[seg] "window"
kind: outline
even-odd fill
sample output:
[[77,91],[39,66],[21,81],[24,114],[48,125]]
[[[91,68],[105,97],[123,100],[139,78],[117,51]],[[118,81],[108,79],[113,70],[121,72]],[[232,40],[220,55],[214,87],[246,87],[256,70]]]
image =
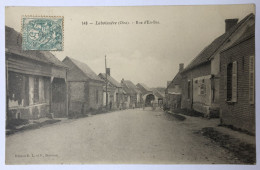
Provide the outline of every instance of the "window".
[[189,100],[191,96],[190,92],[191,94],[191,88],[190,90],[191,86],[191,81],[188,81],[188,88],[187,86],[188,90],[187,88],[188,94],[188,98]]
[[[17,73],[12,72],[8,72],[8,85],[7,83],[8,89],[8,93],[7,95],[9,99],[9,103],[9,107],[16,106],[28,106],[29,104],[29,83],[28,76]],[[16,101],[14,102],[10,102],[11,101]]]
[[227,101],[231,101],[232,99],[232,68],[233,66],[231,62],[229,65],[228,63],[227,70]]
[[119,95],[120,94],[116,93],[116,102],[119,102]]
[[98,103],[98,90],[96,90],[96,103]]
[[229,101],[236,102],[237,100],[237,63],[235,60],[233,63],[229,63],[227,67],[227,76],[226,81],[227,79],[226,83],[227,89],[227,101]]
[[200,85],[199,89],[200,93],[198,94],[202,95],[205,95],[206,93],[206,86],[204,82],[203,80],[203,83]]
[[254,78],[255,74],[254,76],[254,56],[250,56],[249,59],[249,102],[250,104],[254,104],[255,87],[254,80],[255,82]]
[[39,78],[38,77],[34,77],[34,88],[33,101],[34,103],[38,103],[39,101]]

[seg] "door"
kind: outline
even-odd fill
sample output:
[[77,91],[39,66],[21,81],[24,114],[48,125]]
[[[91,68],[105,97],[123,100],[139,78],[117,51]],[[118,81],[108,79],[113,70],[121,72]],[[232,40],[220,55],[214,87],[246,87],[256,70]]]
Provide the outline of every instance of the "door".
[[51,112],[53,113],[54,117],[65,117],[67,116],[66,111],[66,95],[67,97],[66,85],[65,80],[60,78],[54,78],[52,82],[51,93],[52,91]]

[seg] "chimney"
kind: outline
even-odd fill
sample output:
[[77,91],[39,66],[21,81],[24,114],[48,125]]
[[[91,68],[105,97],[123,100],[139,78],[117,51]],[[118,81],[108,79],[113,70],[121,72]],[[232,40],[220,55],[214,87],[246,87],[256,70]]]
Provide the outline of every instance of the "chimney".
[[184,67],[184,63],[180,63],[179,66],[179,72],[183,71]]
[[124,78],[122,78],[121,83],[125,82],[124,81]]
[[110,68],[106,68],[106,74],[110,76]]
[[230,30],[230,28],[231,28],[235,25],[237,24],[238,20],[237,18],[233,19],[226,19],[225,22],[225,30],[226,32]]

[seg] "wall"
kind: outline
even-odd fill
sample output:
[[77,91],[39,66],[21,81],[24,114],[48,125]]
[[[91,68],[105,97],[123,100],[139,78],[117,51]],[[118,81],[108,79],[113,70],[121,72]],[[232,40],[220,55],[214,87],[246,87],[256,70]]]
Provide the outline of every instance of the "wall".
[[209,114],[207,109],[211,104],[211,75],[206,75],[208,76],[204,76],[198,77],[193,79],[193,109],[196,111],[201,112],[205,114]]
[[192,108],[193,100],[193,96],[194,95],[190,95],[190,98],[188,98],[188,81],[192,82],[191,83],[190,90],[191,94],[193,93],[193,79],[196,78],[203,76],[207,76],[210,75],[211,67],[210,62],[208,62],[193,69],[188,71],[189,72],[182,73],[182,90],[181,107],[183,109],[187,109],[191,110]]
[[[220,94],[221,120],[223,124],[229,125],[246,130],[252,133],[255,133],[255,104],[250,104],[249,101],[249,56],[255,55],[255,47],[254,38],[250,38],[252,39],[246,41],[226,51],[221,54],[221,67],[220,90]],[[237,77],[237,102],[231,103],[226,102],[227,92],[225,88],[225,76],[227,72],[226,70],[227,64],[234,61],[237,61],[237,68],[238,72]]]
[[[50,85],[49,87],[50,82],[50,78],[39,76],[35,76],[18,73],[13,72],[9,71],[8,74],[8,81],[7,98],[8,104],[7,119],[19,119],[17,118],[26,119],[37,119],[43,117],[47,117],[45,116],[49,113],[50,107],[49,99]],[[38,86],[35,92],[35,79],[36,77],[38,81]],[[38,93],[38,98],[36,101],[34,98],[34,92]]]
[[66,69],[61,67],[52,67],[52,76],[59,78],[63,78],[66,79]]
[[181,105],[181,94],[168,94],[167,97],[167,105],[168,109],[170,109],[172,111],[176,110],[174,109],[179,109]]
[[85,99],[87,99],[88,103],[87,108],[86,106],[86,111],[94,109],[94,110],[102,108],[103,104],[103,84],[102,82],[90,81],[88,82],[86,82],[85,85],[86,94]]
[[85,82],[68,82],[69,104],[69,113],[83,113],[83,108],[84,110],[85,105],[87,105],[87,101],[85,99]]

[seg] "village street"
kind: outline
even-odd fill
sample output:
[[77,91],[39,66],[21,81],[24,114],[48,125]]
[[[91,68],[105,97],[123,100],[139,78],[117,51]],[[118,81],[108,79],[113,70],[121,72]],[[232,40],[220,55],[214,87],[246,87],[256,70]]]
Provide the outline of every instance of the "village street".
[[201,128],[198,124],[192,124],[192,117],[188,117],[183,121],[177,120],[159,109],[153,110],[148,106],[145,110],[141,109],[132,109],[101,114],[91,116],[79,119],[70,119],[38,129],[26,131],[11,135],[6,138],[6,156],[7,164],[17,163],[21,164],[25,163],[29,164],[46,163],[69,163],[73,164],[78,163],[149,163],[161,164],[166,163],[174,164],[177,163],[195,163],[193,164],[204,163],[208,164],[215,163],[239,163],[230,153],[210,141],[210,140],[195,132]]

